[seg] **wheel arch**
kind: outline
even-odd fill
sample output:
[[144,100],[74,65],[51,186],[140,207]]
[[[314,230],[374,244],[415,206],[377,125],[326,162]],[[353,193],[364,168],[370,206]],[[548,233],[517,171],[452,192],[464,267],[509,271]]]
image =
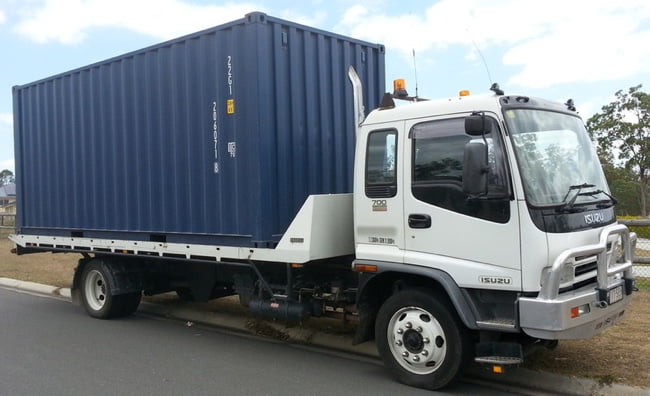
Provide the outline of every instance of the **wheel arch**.
[[374,335],[374,326],[377,313],[382,304],[394,293],[409,288],[420,288],[429,290],[446,300],[453,307],[463,324],[470,330],[478,330],[476,310],[463,291],[448,273],[437,269],[394,263],[357,261],[357,263],[376,265],[379,270],[377,273],[361,273],[357,298],[357,304],[359,312],[360,324],[355,335],[354,343],[360,343],[372,339]]
[[143,291],[143,283],[142,271],[138,262],[134,262],[126,263],[123,259],[106,256],[96,256],[94,257],[86,257],[79,259],[77,266],[74,273],[71,291],[71,299],[74,304],[81,305],[81,291],[82,275],[86,266],[92,261],[100,262],[107,269],[106,274],[110,278],[111,292],[114,295],[120,295]]

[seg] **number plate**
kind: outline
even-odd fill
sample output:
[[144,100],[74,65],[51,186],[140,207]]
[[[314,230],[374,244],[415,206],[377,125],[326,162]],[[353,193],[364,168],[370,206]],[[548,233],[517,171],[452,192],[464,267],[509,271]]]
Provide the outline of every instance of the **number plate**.
[[614,288],[608,291],[608,301],[610,305],[615,303],[623,299],[623,287],[622,285]]

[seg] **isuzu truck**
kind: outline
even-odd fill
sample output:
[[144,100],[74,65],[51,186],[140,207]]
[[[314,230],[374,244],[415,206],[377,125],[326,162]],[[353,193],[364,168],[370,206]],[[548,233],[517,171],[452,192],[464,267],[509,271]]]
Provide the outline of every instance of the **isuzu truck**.
[[393,93],[385,94],[384,47],[274,18],[262,13],[250,13],[240,20],[14,88],[14,119],[18,209],[16,234],[11,236],[18,254],[45,252],[80,253],[71,295],[94,318],[112,318],[132,314],[143,296],[176,291],[181,298],[200,301],[234,295],[255,314],[297,323],[319,316],[338,316],[357,323],[355,343],[374,339],[387,368],[401,383],[436,390],[452,382],[472,360],[498,368],[519,364],[532,345],[554,346],[559,340],[589,338],[622,319],[635,289],[631,265],[636,236],[616,221],[613,198],[584,125],[571,100],[561,104],[525,95],[504,93],[496,84],[488,95],[460,95],[440,100],[412,99],[399,83]]

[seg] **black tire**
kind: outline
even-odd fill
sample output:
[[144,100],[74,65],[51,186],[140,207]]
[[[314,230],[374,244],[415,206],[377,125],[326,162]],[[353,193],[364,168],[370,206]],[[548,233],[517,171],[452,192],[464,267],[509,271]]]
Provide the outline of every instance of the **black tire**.
[[122,300],[121,302],[122,308],[120,314],[116,316],[122,317],[129,316],[136,312],[138,308],[141,301],[142,296],[142,292],[137,292],[116,296],[114,297]]
[[109,267],[103,260],[97,259],[92,259],[85,267],[82,272],[80,288],[83,306],[88,314],[92,317],[102,319],[106,319],[126,316],[132,314],[137,308],[140,302],[141,296],[141,292],[118,295],[113,296],[112,291],[113,285]]
[[386,366],[399,382],[412,386],[433,390],[447,386],[459,377],[471,356],[472,345],[467,328],[463,325],[445,299],[438,299],[431,291],[420,289],[409,289],[398,292],[390,297],[380,308],[376,321],[375,332],[377,348]]

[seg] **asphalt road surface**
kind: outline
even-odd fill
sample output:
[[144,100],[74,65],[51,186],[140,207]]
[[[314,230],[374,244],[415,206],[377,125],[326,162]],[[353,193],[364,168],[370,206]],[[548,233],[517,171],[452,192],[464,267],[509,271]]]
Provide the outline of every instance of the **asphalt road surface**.
[[[367,358],[268,340],[209,327],[189,326],[182,322],[138,314],[126,319],[105,321],[89,318],[82,309],[64,300],[26,294],[0,288],[0,395],[325,395],[430,395],[435,393],[408,387],[393,381],[379,362]],[[504,395],[508,393],[473,384],[459,383],[440,394]]]

